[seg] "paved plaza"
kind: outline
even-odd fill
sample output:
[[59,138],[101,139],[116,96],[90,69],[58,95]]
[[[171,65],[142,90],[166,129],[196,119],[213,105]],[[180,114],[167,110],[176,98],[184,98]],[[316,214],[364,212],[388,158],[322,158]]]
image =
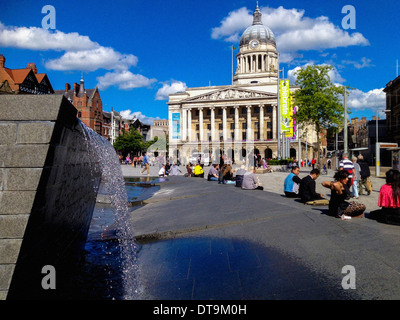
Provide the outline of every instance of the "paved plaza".
[[[283,181],[288,173],[282,172],[258,174],[265,190],[242,190],[232,185],[224,185],[198,178],[187,178],[183,176],[171,176],[155,183],[160,187],[150,196],[135,200],[138,207],[132,208],[131,217],[135,235],[140,247],[137,258],[140,299],[190,300],[209,299],[249,300],[274,299],[316,300],[346,299],[359,300],[400,298],[400,232],[399,226],[383,224],[369,218],[368,213],[376,209],[380,187],[385,179],[372,177],[373,191],[370,196],[364,195],[357,200],[367,205],[366,217],[342,220],[327,215],[327,206],[309,206],[283,196]],[[140,177],[140,168],[121,165],[124,177]],[[329,197],[329,192],[320,185],[322,181],[331,179],[334,172],[330,171],[327,176],[320,176],[317,181],[317,190]],[[158,167],[151,167],[150,176],[157,176]],[[303,177],[310,171],[307,167],[299,176]]]

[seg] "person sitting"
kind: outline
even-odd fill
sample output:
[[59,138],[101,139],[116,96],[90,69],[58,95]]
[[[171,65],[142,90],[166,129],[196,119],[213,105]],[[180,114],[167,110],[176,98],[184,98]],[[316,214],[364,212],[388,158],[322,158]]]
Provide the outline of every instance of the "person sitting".
[[182,172],[181,171],[179,167],[178,167],[174,162],[170,168],[170,172],[169,175],[173,176],[178,175],[180,175],[178,174]]
[[186,165],[187,173],[184,175],[187,177],[192,177],[193,173],[190,162],[189,164]]
[[256,170],[255,167],[249,167],[248,172],[246,172],[243,176],[242,186],[241,188],[245,190],[263,190],[263,187],[260,185],[258,177],[255,174]]
[[[309,175],[308,175],[302,179],[301,180],[299,187],[299,193],[301,201],[302,202],[308,204],[318,204],[313,201],[320,200],[326,200],[326,204],[328,204],[327,199],[324,199],[323,194],[320,194],[316,192],[316,185],[315,180],[319,177],[320,173],[319,169],[312,169]],[[323,204],[323,202],[320,203]]]
[[219,171],[219,164],[213,164],[210,170],[209,169],[208,177],[208,181],[218,181],[219,175],[218,177]]
[[165,175],[165,165],[163,164],[158,173],[159,177],[164,177]]
[[198,162],[195,167],[193,171],[194,177],[199,177],[204,178],[204,172],[202,167]]
[[218,184],[223,184],[224,182],[224,173],[227,166],[227,164],[223,164],[219,171],[218,178]]
[[349,172],[344,170],[339,170],[334,177],[335,181],[326,181],[322,182],[322,185],[327,188],[331,189],[331,198],[329,202],[329,215],[346,220],[356,216],[362,216],[366,208],[365,204],[361,204],[354,201],[350,202],[345,201],[347,200],[350,193],[349,187],[348,186]]
[[240,187],[242,186],[243,176],[246,172],[245,167],[244,165],[241,165],[240,169],[236,172],[235,181],[235,183],[236,187]]
[[292,167],[291,173],[287,176],[284,182],[284,192],[287,198],[299,198],[299,187],[301,180],[299,177],[300,169],[298,166],[293,166],[295,167]]
[[224,184],[234,184],[236,183],[233,174],[234,171],[232,167],[228,164],[225,169],[223,173],[223,178]]
[[386,172],[386,184],[382,185],[379,195],[378,201],[378,205],[382,209],[371,212],[370,216],[378,221],[391,224],[400,224],[400,172],[394,169],[390,169],[390,170]]

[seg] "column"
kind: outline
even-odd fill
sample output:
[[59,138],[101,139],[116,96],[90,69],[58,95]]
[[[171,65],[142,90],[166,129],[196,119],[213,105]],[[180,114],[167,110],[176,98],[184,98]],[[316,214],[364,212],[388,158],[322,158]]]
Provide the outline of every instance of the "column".
[[272,120],[272,139],[277,139],[277,131],[278,133],[277,127],[279,124],[277,122],[277,105],[273,105]]
[[259,126],[260,138],[259,138],[261,141],[264,140],[264,105],[260,104],[259,109],[260,107],[259,120]]
[[200,142],[203,141],[203,109],[201,106],[199,109],[198,107],[199,113],[199,140]]
[[215,107],[213,106],[209,108],[211,109],[211,141],[214,141],[215,139]]
[[223,108],[222,106],[223,114],[223,141],[226,141],[227,139],[227,119],[226,108],[227,108],[225,105]]
[[187,141],[187,110],[183,108],[182,109],[182,141]]
[[234,139],[236,141],[241,140],[239,136],[239,106],[235,105],[237,106],[234,106],[235,110],[235,122]]
[[188,141],[192,141],[192,119],[191,115],[192,113],[191,108],[188,108],[187,111],[187,119],[188,117],[187,121],[188,127],[187,125],[188,129]]
[[252,139],[251,130],[251,107],[250,105],[245,107],[247,107],[247,125],[246,136],[246,140],[254,140]]

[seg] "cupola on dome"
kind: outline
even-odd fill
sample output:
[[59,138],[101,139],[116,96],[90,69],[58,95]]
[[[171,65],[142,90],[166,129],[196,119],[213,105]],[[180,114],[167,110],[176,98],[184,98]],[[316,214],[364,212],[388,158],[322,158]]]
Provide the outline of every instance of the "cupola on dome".
[[262,24],[262,18],[261,20],[262,15],[257,2],[257,6],[253,14],[253,24],[245,30],[241,37],[240,42],[240,46],[247,45],[253,40],[257,40],[261,43],[271,43],[276,45],[275,37],[272,31],[267,27]]

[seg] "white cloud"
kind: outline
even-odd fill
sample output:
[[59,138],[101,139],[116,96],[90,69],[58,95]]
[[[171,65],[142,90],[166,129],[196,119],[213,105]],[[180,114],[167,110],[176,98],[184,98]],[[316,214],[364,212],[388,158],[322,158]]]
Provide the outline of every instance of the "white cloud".
[[24,27],[6,26],[0,22],[0,46],[5,47],[13,47],[21,49],[40,50],[44,51],[49,50],[63,51],[66,50],[72,51],[85,50],[97,48],[100,46],[98,43],[91,41],[89,37],[80,35],[76,32],[70,33],[65,33],[57,30],[53,32],[48,29],[33,27]]
[[[351,34],[329,21],[329,18],[322,16],[315,18],[310,18],[305,16],[305,11],[297,9],[286,9],[281,6],[277,9],[267,7],[261,8],[263,23],[271,29],[276,38],[277,48],[283,58],[282,62],[289,62],[298,56],[298,51],[319,50],[360,45],[369,45],[369,42],[361,33],[355,32]],[[239,35],[252,23],[252,13],[246,8],[241,8],[230,13],[221,22],[221,26],[212,29],[212,39],[223,39],[229,42],[239,42]]]
[[156,100],[168,100],[169,93],[170,94],[176,93],[178,92],[185,91],[187,87],[185,83],[180,81],[175,81],[174,79],[171,83],[167,82],[163,82],[163,87],[158,90],[156,94]]
[[361,57],[361,62],[345,60],[342,61],[342,63],[346,64],[353,65],[355,68],[360,69],[373,66],[371,63],[371,59],[369,59],[365,57],[363,57],[362,59]]
[[129,119],[129,120],[134,119],[138,119],[142,122],[146,124],[152,125],[154,120],[161,119],[158,117],[149,117],[143,114],[139,111],[137,112],[133,112],[129,109],[127,109],[119,112],[122,118]]
[[65,71],[73,70],[84,71],[95,71],[100,69],[113,70],[97,78],[98,82],[98,86],[102,91],[115,84],[119,89],[126,90],[141,87],[146,87],[156,81],[156,79],[151,79],[139,74],[134,74],[128,69],[137,65],[138,59],[134,54],[123,54],[110,47],[105,47],[93,41],[87,36],[83,36],[76,33],[65,33],[60,31],[34,27],[22,27],[6,26],[0,22],[0,46],[32,50],[42,50],[65,51],[59,58],[57,58],[45,61],[45,67],[50,70]]
[[212,33],[211,35],[213,39],[225,38],[226,41],[231,42],[238,42],[240,37],[240,33],[252,23],[252,16],[247,8],[243,8],[230,12],[227,17],[224,18],[221,23],[221,26],[212,29]]
[[123,71],[109,72],[102,76],[97,77],[98,85],[97,85],[100,90],[104,90],[111,86],[118,86],[118,88],[123,90],[127,90],[135,88],[144,87],[150,86],[152,83],[156,82],[156,79],[150,79],[142,75],[138,74],[134,74],[128,70],[121,70]]
[[383,91],[383,88],[379,89],[374,89],[367,92],[364,92],[358,89],[351,90],[348,97],[347,102],[348,107],[354,110],[359,110],[370,109],[375,111],[378,110],[382,110],[386,109],[386,95]]
[[73,51],[68,51],[59,58],[47,61],[45,65],[47,69],[62,71],[70,70],[93,71],[100,69],[105,69],[109,70],[114,69],[126,69],[137,64],[138,58],[132,54],[124,55],[108,47],[101,47],[89,50]]

